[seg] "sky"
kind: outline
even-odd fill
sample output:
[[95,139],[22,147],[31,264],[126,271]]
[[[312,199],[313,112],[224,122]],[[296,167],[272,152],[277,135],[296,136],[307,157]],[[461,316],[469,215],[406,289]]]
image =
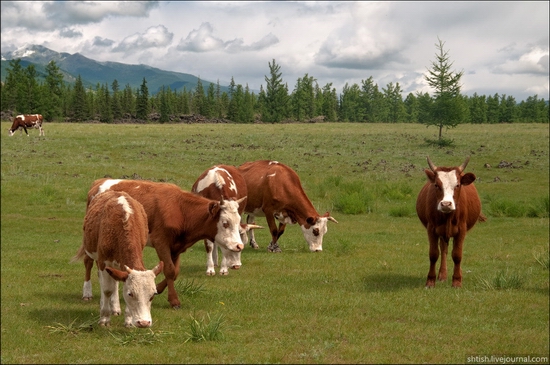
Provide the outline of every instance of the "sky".
[[549,100],[549,2],[545,1],[388,2],[348,1],[176,1],[102,2],[84,1],[1,1],[1,52],[5,53],[32,44],[41,45],[58,52],[78,53],[95,60],[147,65],[165,70],[188,73],[207,81],[228,85],[232,81],[257,91],[270,73],[269,64],[274,61],[280,67],[281,77],[292,92],[298,80],[306,75],[314,78],[321,88],[330,83],[340,94],[346,84],[359,86],[371,76],[381,91],[390,83],[399,83],[404,99],[408,93],[425,92],[434,93],[423,78],[436,59],[438,40],[443,41],[454,72],[464,72],[461,79],[463,95],[512,95],[518,102],[532,95]]

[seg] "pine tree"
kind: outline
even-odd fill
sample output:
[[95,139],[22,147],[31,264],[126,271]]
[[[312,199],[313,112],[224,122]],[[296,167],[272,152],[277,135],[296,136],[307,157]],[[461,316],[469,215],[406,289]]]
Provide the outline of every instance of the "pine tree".
[[60,70],[55,61],[51,60],[46,67],[45,89],[44,110],[43,115],[45,120],[50,121],[54,120],[62,115],[62,88],[64,87],[63,82],[63,75]]
[[149,108],[149,96],[148,89],[146,83],[147,83],[144,77],[142,83],[137,95],[136,102],[136,119],[148,120]]
[[441,143],[442,137],[442,131],[443,127],[454,127],[461,123],[464,119],[466,107],[461,98],[459,98],[461,87],[460,80],[464,72],[463,71],[457,72],[451,71],[452,63],[449,59],[448,51],[443,50],[444,42],[438,38],[439,43],[435,45],[439,53],[435,53],[436,60],[432,62],[432,68],[428,69],[428,73],[424,78],[435,91],[434,102],[432,106],[430,118],[426,123],[428,125],[434,125],[439,127],[439,140]]
[[83,85],[82,79],[80,74],[79,74],[75,83],[73,94],[72,106],[73,110],[73,116],[74,120],[79,121],[83,121],[87,119],[87,115],[86,111],[87,109],[86,92]]
[[280,66],[276,64],[275,60],[274,58],[272,63],[269,63],[270,77],[266,76],[265,75],[266,87],[265,93],[260,95],[263,98],[262,103],[263,114],[262,112],[262,120],[273,123],[282,121],[287,116],[288,100],[288,88],[283,83],[280,70]]
[[164,86],[163,85],[160,95],[160,117],[159,122],[162,124],[168,122],[169,122],[170,108],[168,100],[168,96]]

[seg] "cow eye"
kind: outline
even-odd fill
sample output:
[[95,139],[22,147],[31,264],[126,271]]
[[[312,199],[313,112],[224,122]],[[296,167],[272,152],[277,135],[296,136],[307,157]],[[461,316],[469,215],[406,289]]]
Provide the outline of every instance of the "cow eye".
[[128,294],[130,297],[134,297],[134,294],[131,292],[128,293]]
[[229,223],[228,222],[224,222],[223,225],[223,227],[227,229],[228,227],[229,229]]
[[314,231],[313,232],[314,236],[319,236],[319,230],[320,229],[316,228],[312,230]]

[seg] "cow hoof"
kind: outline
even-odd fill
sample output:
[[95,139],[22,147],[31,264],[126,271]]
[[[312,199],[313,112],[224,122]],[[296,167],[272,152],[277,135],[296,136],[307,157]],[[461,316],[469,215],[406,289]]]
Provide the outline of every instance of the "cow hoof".
[[181,307],[181,305],[172,305],[172,308],[176,310],[179,310]]
[[92,297],[83,297],[82,299],[85,301],[91,301],[92,299]]
[[250,245],[253,249],[257,249],[259,248],[258,244],[254,241],[250,241]]
[[228,274],[228,272],[227,271],[223,272],[220,271],[220,275],[223,276],[227,276]]
[[206,274],[208,276],[215,276],[215,271],[207,271]]
[[272,245],[268,246],[268,252],[277,253],[278,253],[282,252],[279,246],[280,245],[274,244],[276,245]]
[[118,316],[122,313],[119,311],[114,311],[113,310],[112,315],[117,316]]

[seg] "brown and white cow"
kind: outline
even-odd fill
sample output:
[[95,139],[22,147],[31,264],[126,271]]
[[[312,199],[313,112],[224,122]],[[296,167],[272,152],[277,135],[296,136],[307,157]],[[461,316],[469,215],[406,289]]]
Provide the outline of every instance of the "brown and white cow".
[[[238,209],[240,201],[211,200],[190,192],[184,191],[174,184],[153,182],[142,180],[117,180],[103,178],[95,181],[88,193],[88,205],[96,195],[108,190],[123,191],[127,193],[143,205],[148,219],[149,235],[147,245],[155,248],[158,256],[164,263],[164,273],[165,279],[156,286],[159,294],[168,286],[168,301],[173,308],[180,308],[180,302],[174,284],[180,269],[180,254],[184,252],[195,243],[200,240],[208,239],[230,251],[242,251],[244,246],[239,234],[240,220]],[[85,263],[87,278],[93,264]]]
[[156,276],[164,269],[162,260],[153,270],[146,270],[143,262],[142,253],[147,241],[147,217],[142,205],[124,192],[109,191],[99,195],[92,201],[87,210],[83,226],[83,242],[81,246],[73,260],[77,260],[87,257],[97,262],[101,290],[100,313],[99,325],[109,326],[111,314],[120,315],[120,309],[118,286],[118,282],[123,281],[123,296],[126,304],[125,317],[125,326],[132,326],[144,328],[152,326],[151,309],[151,303],[157,291],[155,281]]
[[429,181],[423,186],[417,198],[416,207],[417,215],[427,231],[429,242],[429,251],[430,267],[426,284],[427,288],[435,287],[435,267],[441,249],[441,259],[438,280],[444,282],[447,278],[447,265],[446,261],[449,242],[452,237],[453,241],[452,257],[454,264],[452,287],[462,287],[462,277],[461,264],[464,240],[467,232],[479,221],[485,221],[486,217],[481,212],[481,202],[474,184],[476,177],[473,173],[463,173],[469,161],[469,156],[459,167],[436,167],[428,157],[427,161],[430,169],[424,169]]
[[9,136],[13,136],[15,132],[19,129],[21,129],[21,134],[22,134],[23,129],[28,137],[29,135],[27,131],[27,128],[34,128],[39,129],[39,136],[44,136],[44,131],[42,126],[43,118],[41,114],[25,114],[21,115],[17,115],[13,121],[12,126],[9,130]]
[[[237,168],[246,181],[248,193],[247,203],[244,211],[248,213],[247,222],[253,224],[255,216],[265,216],[271,233],[272,239],[268,248],[268,252],[282,252],[277,242],[279,238],[284,232],[286,225],[298,223],[309,246],[310,251],[322,251],[323,237],[327,231],[327,221],[338,223],[328,212],[321,216],[316,210],[306,195],[296,172],[289,167],[276,161],[261,160],[245,163]],[[258,248],[253,231],[251,231],[250,246]],[[277,227],[275,219],[279,220],[279,226]]]
[[[246,183],[236,167],[228,165],[216,165],[207,170],[202,173],[192,187],[191,191],[207,198],[215,200],[237,200],[242,199],[239,205],[238,212],[242,214],[246,205],[247,188]],[[220,275],[228,275],[228,267],[234,269],[238,269],[242,266],[241,259],[241,251],[236,252],[220,247],[222,258],[220,269]],[[207,256],[207,269],[206,274],[210,276],[216,275],[214,267],[218,265],[218,245],[209,240],[204,240]],[[240,228],[241,239],[244,244],[248,239],[247,232],[256,228],[262,228],[261,226],[241,223]]]

